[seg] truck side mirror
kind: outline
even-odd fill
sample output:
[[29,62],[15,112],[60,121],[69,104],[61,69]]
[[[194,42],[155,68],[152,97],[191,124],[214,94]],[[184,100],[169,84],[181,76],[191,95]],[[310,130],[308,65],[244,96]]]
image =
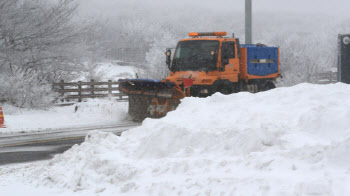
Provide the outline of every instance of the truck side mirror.
[[222,53],[223,53],[221,57],[221,67],[218,69],[221,71],[225,71],[225,65],[229,64],[229,57],[227,51],[228,50],[223,50]]
[[212,60],[215,61],[217,60],[217,52],[214,50],[210,52],[211,56],[212,56]]
[[237,50],[238,58],[241,58],[241,53],[240,40],[238,39],[236,39]]
[[167,64],[169,69],[170,69],[171,63],[171,49],[167,49],[165,53],[166,55],[166,64]]

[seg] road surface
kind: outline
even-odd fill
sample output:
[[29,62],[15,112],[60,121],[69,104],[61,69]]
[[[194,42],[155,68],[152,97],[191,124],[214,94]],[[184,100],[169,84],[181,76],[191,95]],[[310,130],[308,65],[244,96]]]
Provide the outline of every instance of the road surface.
[[124,131],[138,126],[141,124],[126,124],[94,127],[78,128],[66,130],[59,130],[47,132],[31,133],[25,134],[3,135],[0,136],[0,165],[15,163],[27,162],[41,160],[50,159],[57,154],[62,153],[73,146],[73,145],[82,143],[87,133],[92,130],[111,132],[115,133],[116,135],[120,135]]

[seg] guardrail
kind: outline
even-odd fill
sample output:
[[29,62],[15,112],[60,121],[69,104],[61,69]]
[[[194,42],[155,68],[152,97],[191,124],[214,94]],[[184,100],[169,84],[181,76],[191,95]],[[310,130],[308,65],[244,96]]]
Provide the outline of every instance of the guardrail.
[[65,101],[76,100],[77,98],[78,102],[82,102],[83,98],[97,98],[113,96],[114,97],[118,97],[117,101],[127,101],[128,99],[127,95],[119,92],[119,82],[115,81],[109,80],[106,82],[95,82],[95,80],[91,80],[90,82],[81,82],[83,81],[76,82],[72,82],[68,83],[61,80],[61,82],[57,83],[53,83],[53,87],[54,91],[60,93],[61,97],[61,101],[67,100]]
[[316,80],[317,78],[316,83],[319,84],[329,84],[338,82],[337,76],[337,72],[327,72],[325,73],[318,73],[316,76]]

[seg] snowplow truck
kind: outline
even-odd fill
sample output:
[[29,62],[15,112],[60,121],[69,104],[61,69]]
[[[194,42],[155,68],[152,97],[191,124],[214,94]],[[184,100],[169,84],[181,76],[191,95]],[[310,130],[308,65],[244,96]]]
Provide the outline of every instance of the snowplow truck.
[[167,112],[175,110],[182,98],[191,96],[198,97],[206,97],[218,92],[224,94],[228,94],[246,91],[253,93],[264,91],[275,88],[274,82],[280,75],[279,47],[268,47],[262,44],[250,45],[241,45],[238,38],[233,37],[226,37],[227,32],[194,32],[189,34],[189,38],[180,40],[175,48],[175,52],[173,58],[171,49],[167,49],[165,53],[166,57],[166,62],[171,74],[162,80],[140,79],[123,79],[119,80],[119,90],[129,95],[129,113],[134,121],[143,121],[146,117],[157,118],[165,116]]

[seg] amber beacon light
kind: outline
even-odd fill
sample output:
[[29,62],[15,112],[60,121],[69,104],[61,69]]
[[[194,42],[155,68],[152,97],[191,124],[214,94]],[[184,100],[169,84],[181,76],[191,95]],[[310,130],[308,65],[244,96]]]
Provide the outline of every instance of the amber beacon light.
[[226,36],[227,34],[227,32],[191,32],[187,34],[191,37],[206,36]]

